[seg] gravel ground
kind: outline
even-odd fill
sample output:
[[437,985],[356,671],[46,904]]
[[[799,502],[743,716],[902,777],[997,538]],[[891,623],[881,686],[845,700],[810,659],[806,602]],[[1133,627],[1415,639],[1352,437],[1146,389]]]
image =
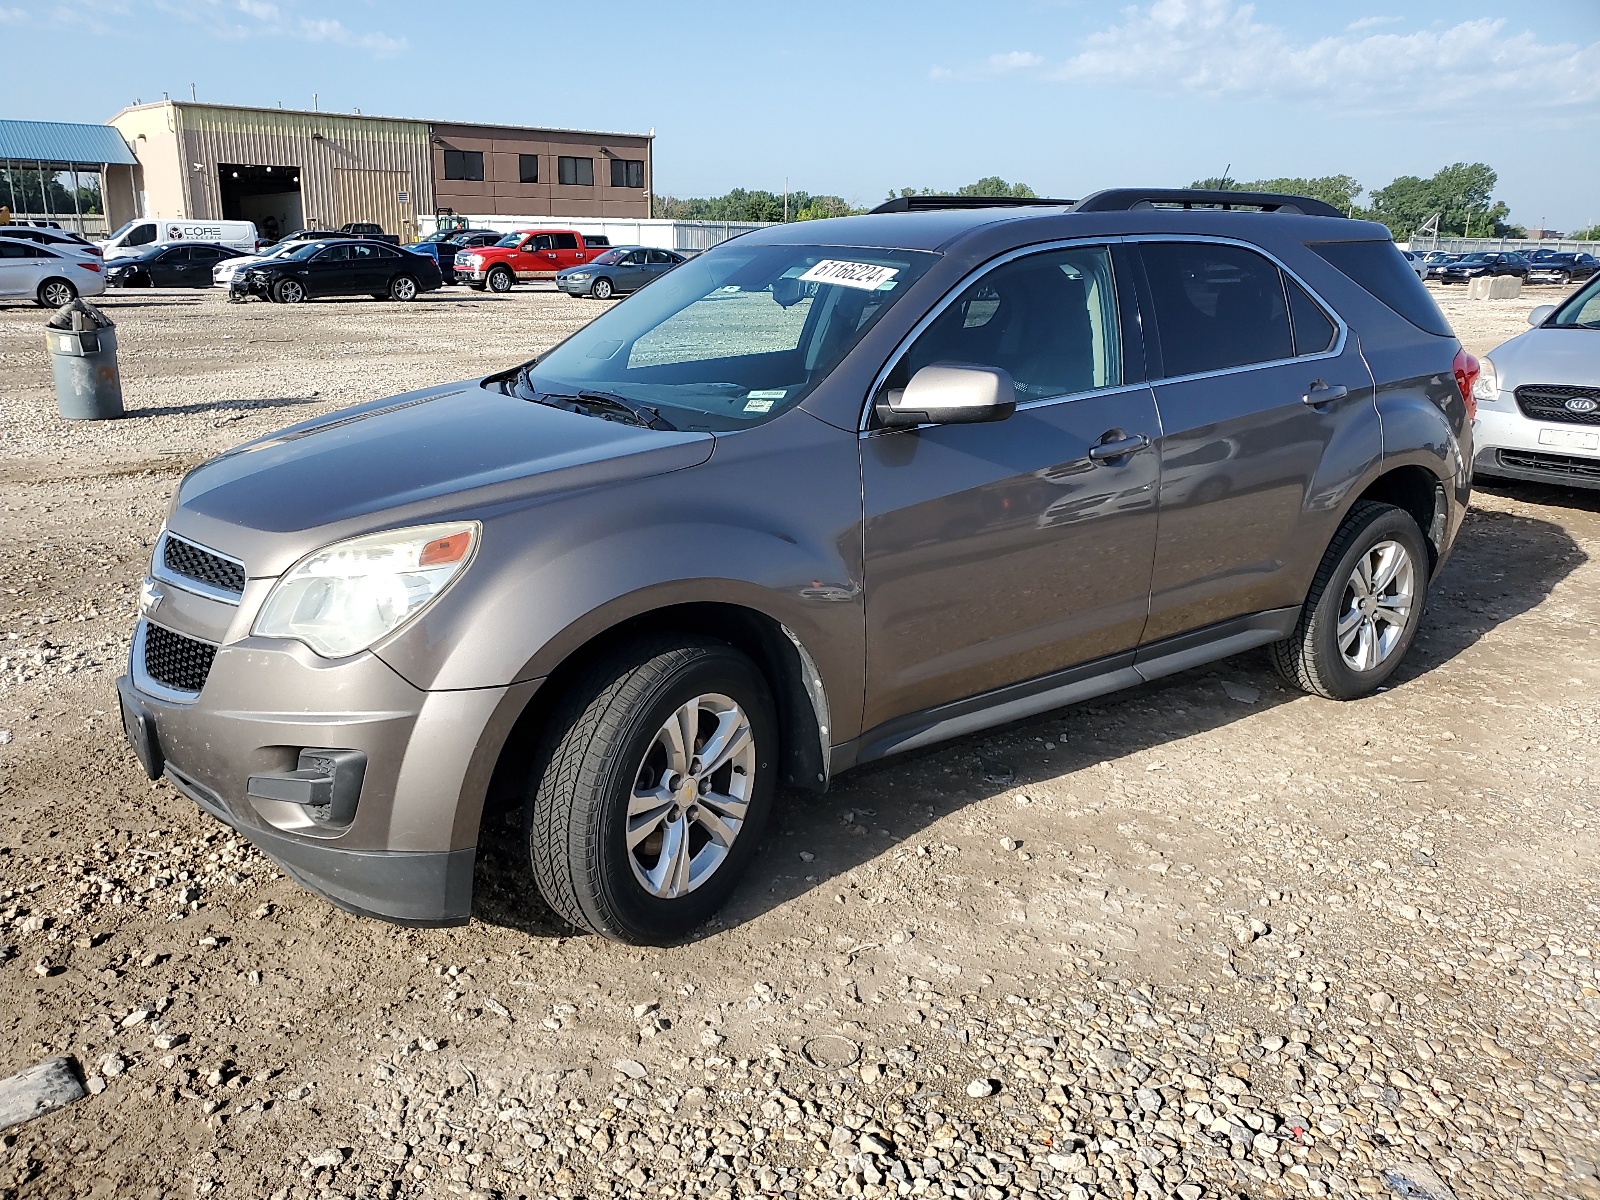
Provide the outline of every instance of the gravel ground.
[[[228,444],[329,408],[513,362],[592,316],[599,305],[529,290],[492,298],[453,290],[406,307],[368,302],[231,306],[209,294],[113,295],[131,420],[90,425],[54,419],[37,309],[0,309],[4,565],[0,640],[0,1077],[61,1053],[80,1062],[92,1095],[0,1136],[0,1197],[579,1197],[688,1196],[1220,1197],[1225,1196],[1600,1197],[1600,997],[1595,882],[1600,495],[1531,487],[1481,490],[1408,664],[1386,692],[1344,706],[1286,691],[1254,655],[857,772],[820,798],[787,794],[750,879],[706,935],[677,950],[637,950],[573,935],[530,902],[501,829],[487,834],[471,926],[412,931],[348,917],[308,894],[165,785],[147,783],[121,741],[113,692],[152,535],[180,470]],[[1480,352],[1520,330],[1534,291],[1518,301],[1443,301],[1468,347]]]

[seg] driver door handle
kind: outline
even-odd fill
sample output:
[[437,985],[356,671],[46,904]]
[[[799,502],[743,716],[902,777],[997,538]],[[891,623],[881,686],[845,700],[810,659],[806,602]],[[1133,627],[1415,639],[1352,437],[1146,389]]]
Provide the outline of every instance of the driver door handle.
[[1109,441],[1103,441],[1090,447],[1088,457],[1096,463],[1103,463],[1130,455],[1150,447],[1150,438],[1143,434],[1136,434]]
[[1321,380],[1315,380],[1302,398],[1303,402],[1309,406],[1316,407],[1343,399],[1349,395],[1348,388],[1343,385],[1331,385]]

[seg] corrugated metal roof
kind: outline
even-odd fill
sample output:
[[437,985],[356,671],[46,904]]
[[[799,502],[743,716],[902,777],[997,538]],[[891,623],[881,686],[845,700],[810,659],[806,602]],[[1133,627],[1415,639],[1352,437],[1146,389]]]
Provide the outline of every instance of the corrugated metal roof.
[[26,162],[135,165],[137,160],[116,129],[103,125],[0,119],[0,159]]

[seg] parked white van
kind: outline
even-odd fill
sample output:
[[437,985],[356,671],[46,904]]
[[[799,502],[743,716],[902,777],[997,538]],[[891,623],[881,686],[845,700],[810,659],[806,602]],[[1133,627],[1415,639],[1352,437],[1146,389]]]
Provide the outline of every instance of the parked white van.
[[259,235],[253,222],[237,220],[192,220],[172,218],[140,218],[127,222],[107,239],[98,243],[103,248],[107,259],[135,253],[143,247],[158,241],[196,241],[218,244],[249,253],[256,252]]

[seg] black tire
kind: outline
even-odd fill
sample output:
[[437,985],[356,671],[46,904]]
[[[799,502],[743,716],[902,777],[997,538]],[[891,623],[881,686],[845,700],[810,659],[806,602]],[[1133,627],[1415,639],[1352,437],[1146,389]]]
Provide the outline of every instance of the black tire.
[[[1320,564],[1293,634],[1267,647],[1275,668],[1287,682],[1309,693],[1330,699],[1347,700],[1369,695],[1387,680],[1407,654],[1423,614],[1432,562],[1421,531],[1411,514],[1387,504],[1365,501],[1356,504],[1339,527]],[[1412,575],[1403,623],[1386,616],[1383,631],[1373,632],[1369,643],[1363,625],[1379,630],[1370,613],[1379,609],[1396,610],[1376,599],[1365,620],[1357,613],[1365,601],[1356,589],[1357,566],[1387,543],[1400,546],[1409,557]],[[1366,661],[1361,649],[1370,644],[1378,658],[1366,667],[1354,665],[1341,647],[1340,617],[1353,618],[1354,640],[1349,645],[1357,661]],[[1390,630],[1396,633],[1391,644],[1383,647]]]
[[402,302],[408,302],[415,299],[420,292],[420,288],[416,279],[408,274],[397,274],[391,281],[387,293],[390,299]]
[[608,278],[602,277],[597,279],[591,284],[590,295],[594,298],[601,300],[609,300],[614,293],[614,286]]
[[480,292],[485,291],[485,285],[477,282],[469,282],[467,286],[472,290]]
[[490,291],[499,294],[508,293],[514,285],[515,277],[509,269],[503,266],[498,266],[491,269],[486,276],[485,284]]
[[36,292],[36,302],[39,306],[49,308],[59,308],[72,302],[79,295],[76,287],[68,280],[57,278],[50,278],[41,282]]
[[291,304],[303,303],[307,299],[306,288],[296,280],[290,279],[278,280],[272,290],[273,299],[278,303]]
[[[618,941],[646,945],[668,945],[682,940],[721,907],[756,853],[771,806],[777,768],[777,721],[768,685],[753,663],[730,645],[710,639],[658,638],[630,644],[601,660],[573,680],[553,716],[531,770],[522,829],[534,880],[550,908],[573,924]],[[640,879],[638,859],[651,853],[650,838],[639,842],[639,856],[626,843],[629,797],[650,771],[669,717],[713,693],[741,708],[753,739],[743,821],[721,860],[703,879],[672,899],[652,893]],[[675,794],[693,817],[697,790],[691,776]],[[722,775],[728,792],[735,791],[731,775]],[[665,849],[657,849],[656,867],[665,861]]]

